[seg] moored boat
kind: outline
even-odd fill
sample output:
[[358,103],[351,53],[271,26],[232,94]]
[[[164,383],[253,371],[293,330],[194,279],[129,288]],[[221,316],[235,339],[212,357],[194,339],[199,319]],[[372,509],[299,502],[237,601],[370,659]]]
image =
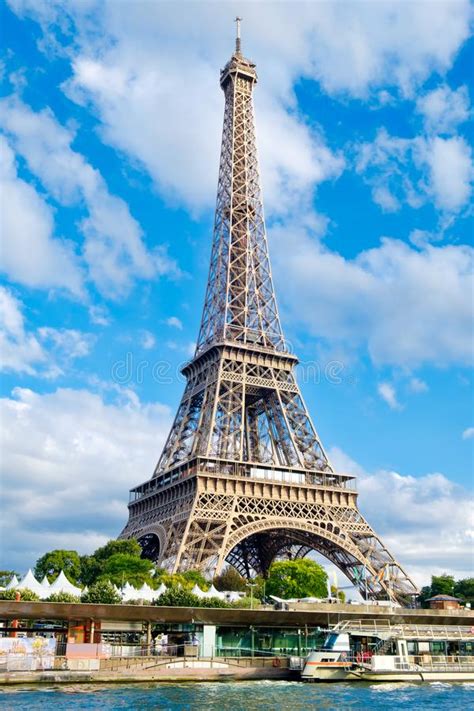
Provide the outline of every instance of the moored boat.
[[306,681],[379,681],[391,682],[422,681],[474,681],[474,628],[455,626],[423,626],[403,624],[396,625],[365,621],[356,623],[343,623],[328,632],[322,648],[311,652],[301,665],[301,680]]

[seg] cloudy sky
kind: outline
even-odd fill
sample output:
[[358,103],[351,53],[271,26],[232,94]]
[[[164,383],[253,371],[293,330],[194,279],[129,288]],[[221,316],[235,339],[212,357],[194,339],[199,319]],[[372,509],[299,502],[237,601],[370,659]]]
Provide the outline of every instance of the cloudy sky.
[[473,524],[470,520],[474,426],[472,415],[472,284],[471,211],[472,149],[469,141],[472,95],[469,79],[473,56],[468,2],[173,2],[129,0],[7,0],[2,5],[3,48],[1,57],[0,142],[2,233],[0,310],[2,375],[2,566],[24,571],[44,551],[60,546],[87,552],[120,532],[126,520],[128,489],[150,477],[184,385],[178,369],[192,354],[200,318],[210,249],[223,105],[218,72],[232,52],[235,14],[243,15],[243,52],[258,64],[259,81],[255,95],[259,150],[271,255],[284,330],[301,360],[299,380],[321,436],[337,467],[358,474],[361,509],[419,583],[445,570],[461,578],[472,569]]

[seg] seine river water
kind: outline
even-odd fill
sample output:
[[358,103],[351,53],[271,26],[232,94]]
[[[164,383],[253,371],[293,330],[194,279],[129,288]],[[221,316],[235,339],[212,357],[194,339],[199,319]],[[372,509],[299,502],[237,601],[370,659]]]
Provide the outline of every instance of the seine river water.
[[339,711],[346,709],[382,709],[386,710],[406,708],[412,711],[441,708],[447,711],[463,710],[474,707],[474,683],[380,684],[359,683],[305,684],[298,682],[257,681],[247,682],[197,683],[89,686],[81,685],[24,688],[11,687],[0,691],[0,708],[4,711],[19,711],[17,709],[67,711],[98,709],[143,710],[154,709],[175,711],[179,710],[232,711],[263,711],[267,709],[297,711],[305,709],[333,709]]

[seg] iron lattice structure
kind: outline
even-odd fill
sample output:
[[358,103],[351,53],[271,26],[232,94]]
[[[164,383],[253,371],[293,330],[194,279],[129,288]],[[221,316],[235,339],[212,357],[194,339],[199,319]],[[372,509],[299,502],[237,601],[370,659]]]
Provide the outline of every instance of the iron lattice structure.
[[303,556],[314,549],[336,564],[366,597],[400,597],[416,594],[416,587],[358,510],[354,477],[334,472],[303,401],[293,372],[298,359],[287,350],[279,318],[271,274],[259,178],[252,93],[257,80],[255,65],[241,55],[239,37],[235,52],[221,73],[220,83],[226,97],[212,253],[201,326],[194,358],[182,370],[188,381],[173,425],[152,479],[131,490],[128,522],[120,537],[137,537],[147,555],[172,572],[192,568],[218,573],[227,560],[247,577],[255,573],[265,574],[274,558],[284,555]]

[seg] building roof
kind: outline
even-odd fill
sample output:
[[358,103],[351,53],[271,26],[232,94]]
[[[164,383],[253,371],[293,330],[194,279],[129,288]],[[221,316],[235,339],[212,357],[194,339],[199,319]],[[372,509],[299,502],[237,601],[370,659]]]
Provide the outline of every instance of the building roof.
[[257,609],[177,607],[117,604],[61,603],[0,600],[0,620],[17,619],[75,620],[84,619],[119,621],[134,621],[158,623],[210,624],[234,626],[243,624],[276,627],[309,625],[326,627],[342,620],[356,621],[361,620],[395,620],[408,624],[468,625],[470,629],[474,624],[474,611],[463,608],[445,610],[437,609],[424,609],[396,608],[393,612],[384,607],[323,603],[312,605],[310,609],[293,609],[286,611],[276,611],[272,608]]
[[436,601],[448,601],[459,602],[462,601],[458,598],[449,595],[443,594],[438,594],[426,600],[427,602]]

